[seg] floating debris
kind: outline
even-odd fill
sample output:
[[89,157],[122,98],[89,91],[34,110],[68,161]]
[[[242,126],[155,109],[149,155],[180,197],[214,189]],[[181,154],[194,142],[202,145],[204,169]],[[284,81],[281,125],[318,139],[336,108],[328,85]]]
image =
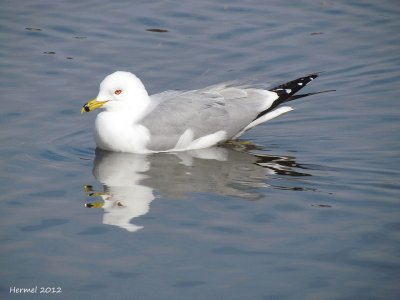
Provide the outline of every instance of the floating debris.
[[152,29],[146,29],[146,31],[154,32],[163,33],[168,32],[168,30],[164,29],[154,28],[150,28]]
[[53,55],[57,53],[53,51],[46,51],[42,53],[44,54],[48,54]]
[[88,37],[84,36],[76,36],[73,38],[78,39],[85,39]]
[[35,32],[39,31],[42,31],[42,29],[38,28],[29,27],[25,28],[26,30],[31,31],[37,31]]
[[310,206],[314,207],[327,208],[331,208],[332,206],[331,205],[321,204],[314,204]]
[[312,36],[317,35],[321,35],[325,33],[323,32],[313,32],[309,34]]
[[67,60],[72,60],[74,58],[72,57],[66,57]]

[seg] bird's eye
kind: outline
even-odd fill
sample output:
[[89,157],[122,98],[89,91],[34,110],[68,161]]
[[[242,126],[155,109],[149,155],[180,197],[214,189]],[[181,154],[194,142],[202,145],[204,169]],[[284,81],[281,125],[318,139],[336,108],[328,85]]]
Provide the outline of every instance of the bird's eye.
[[116,95],[117,95],[121,94],[122,90],[118,89],[119,90],[115,90],[114,93]]

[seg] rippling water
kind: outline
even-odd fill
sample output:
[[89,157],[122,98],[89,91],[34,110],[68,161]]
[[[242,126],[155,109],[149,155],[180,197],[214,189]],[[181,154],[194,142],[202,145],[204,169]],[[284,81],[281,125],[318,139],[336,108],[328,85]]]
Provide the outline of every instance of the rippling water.
[[[41,287],[60,287],[62,292],[52,296],[65,299],[397,299],[400,294],[399,217],[400,118],[398,92],[400,85],[400,8],[396,1],[183,1],[117,1],[4,1],[0,5],[0,60],[1,186],[0,206],[1,244],[0,292],[2,300],[19,297],[9,289],[37,287],[37,298]],[[294,103],[296,111],[247,132],[240,142],[223,147],[178,154],[135,155],[95,151],[91,128],[96,114],[79,115],[81,105],[96,95],[101,78],[116,70],[129,70],[141,77],[151,94],[169,89],[191,89],[229,80],[254,80],[274,85],[314,71],[323,72],[307,89],[313,91],[333,89],[337,92],[313,96]]]

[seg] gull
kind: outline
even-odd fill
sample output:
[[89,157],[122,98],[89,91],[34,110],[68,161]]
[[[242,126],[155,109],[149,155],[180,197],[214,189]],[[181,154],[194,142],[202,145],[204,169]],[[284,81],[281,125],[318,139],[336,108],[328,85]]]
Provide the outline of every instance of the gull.
[[98,108],[104,109],[96,116],[95,127],[95,141],[98,148],[105,150],[117,152],[140,153],[173,152],[208,148],[217,145],[236,139],[253,127],[291,111],[292,107],[282,104],[299,98],[323,92],[294,95],[313,80],[318,77],[317,73],[307,75],[269,89],[259,88],[253,85],[232,82],[213,85],[201,89],[184,91],[171,90],[156,94],[149,95],[140,79],[130,72],[118,71],[106,76],[101,83],[97,97],[84,104],[81,113],[88,112]]

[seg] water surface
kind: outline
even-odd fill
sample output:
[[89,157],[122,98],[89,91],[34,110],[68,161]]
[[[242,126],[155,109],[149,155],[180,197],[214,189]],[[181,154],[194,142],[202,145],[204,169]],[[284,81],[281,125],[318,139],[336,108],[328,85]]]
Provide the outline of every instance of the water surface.
[[[400,84],[400,9],[395,1],[233,1],[135,1],[108,2],[104,1],[5,1],[0,6],[1,46],[0,50],[1,140],[0,218],[1,230],[0,290],[2,299],[54,297],[63,299],[398,299],[400,271],[399,242],[400,117],[398,95]],[[333,89],[337,92],[318,95],[294,103],[295,111],[250,131],[235,145],[187,153],[146,155],[122,154],[95,151],[92,130],[95,113],[80,116],[81,105],[96,95],[101,78],[116,70],[132,71],[141,78],[150,93],[173,89],[191,89],[229,80],[253,80],[274,85],[313,72],[323,72],[306,91]],[[35,287],[61,287],[62,293],[55,296],[10,294],[10,287],[28,288]]]

